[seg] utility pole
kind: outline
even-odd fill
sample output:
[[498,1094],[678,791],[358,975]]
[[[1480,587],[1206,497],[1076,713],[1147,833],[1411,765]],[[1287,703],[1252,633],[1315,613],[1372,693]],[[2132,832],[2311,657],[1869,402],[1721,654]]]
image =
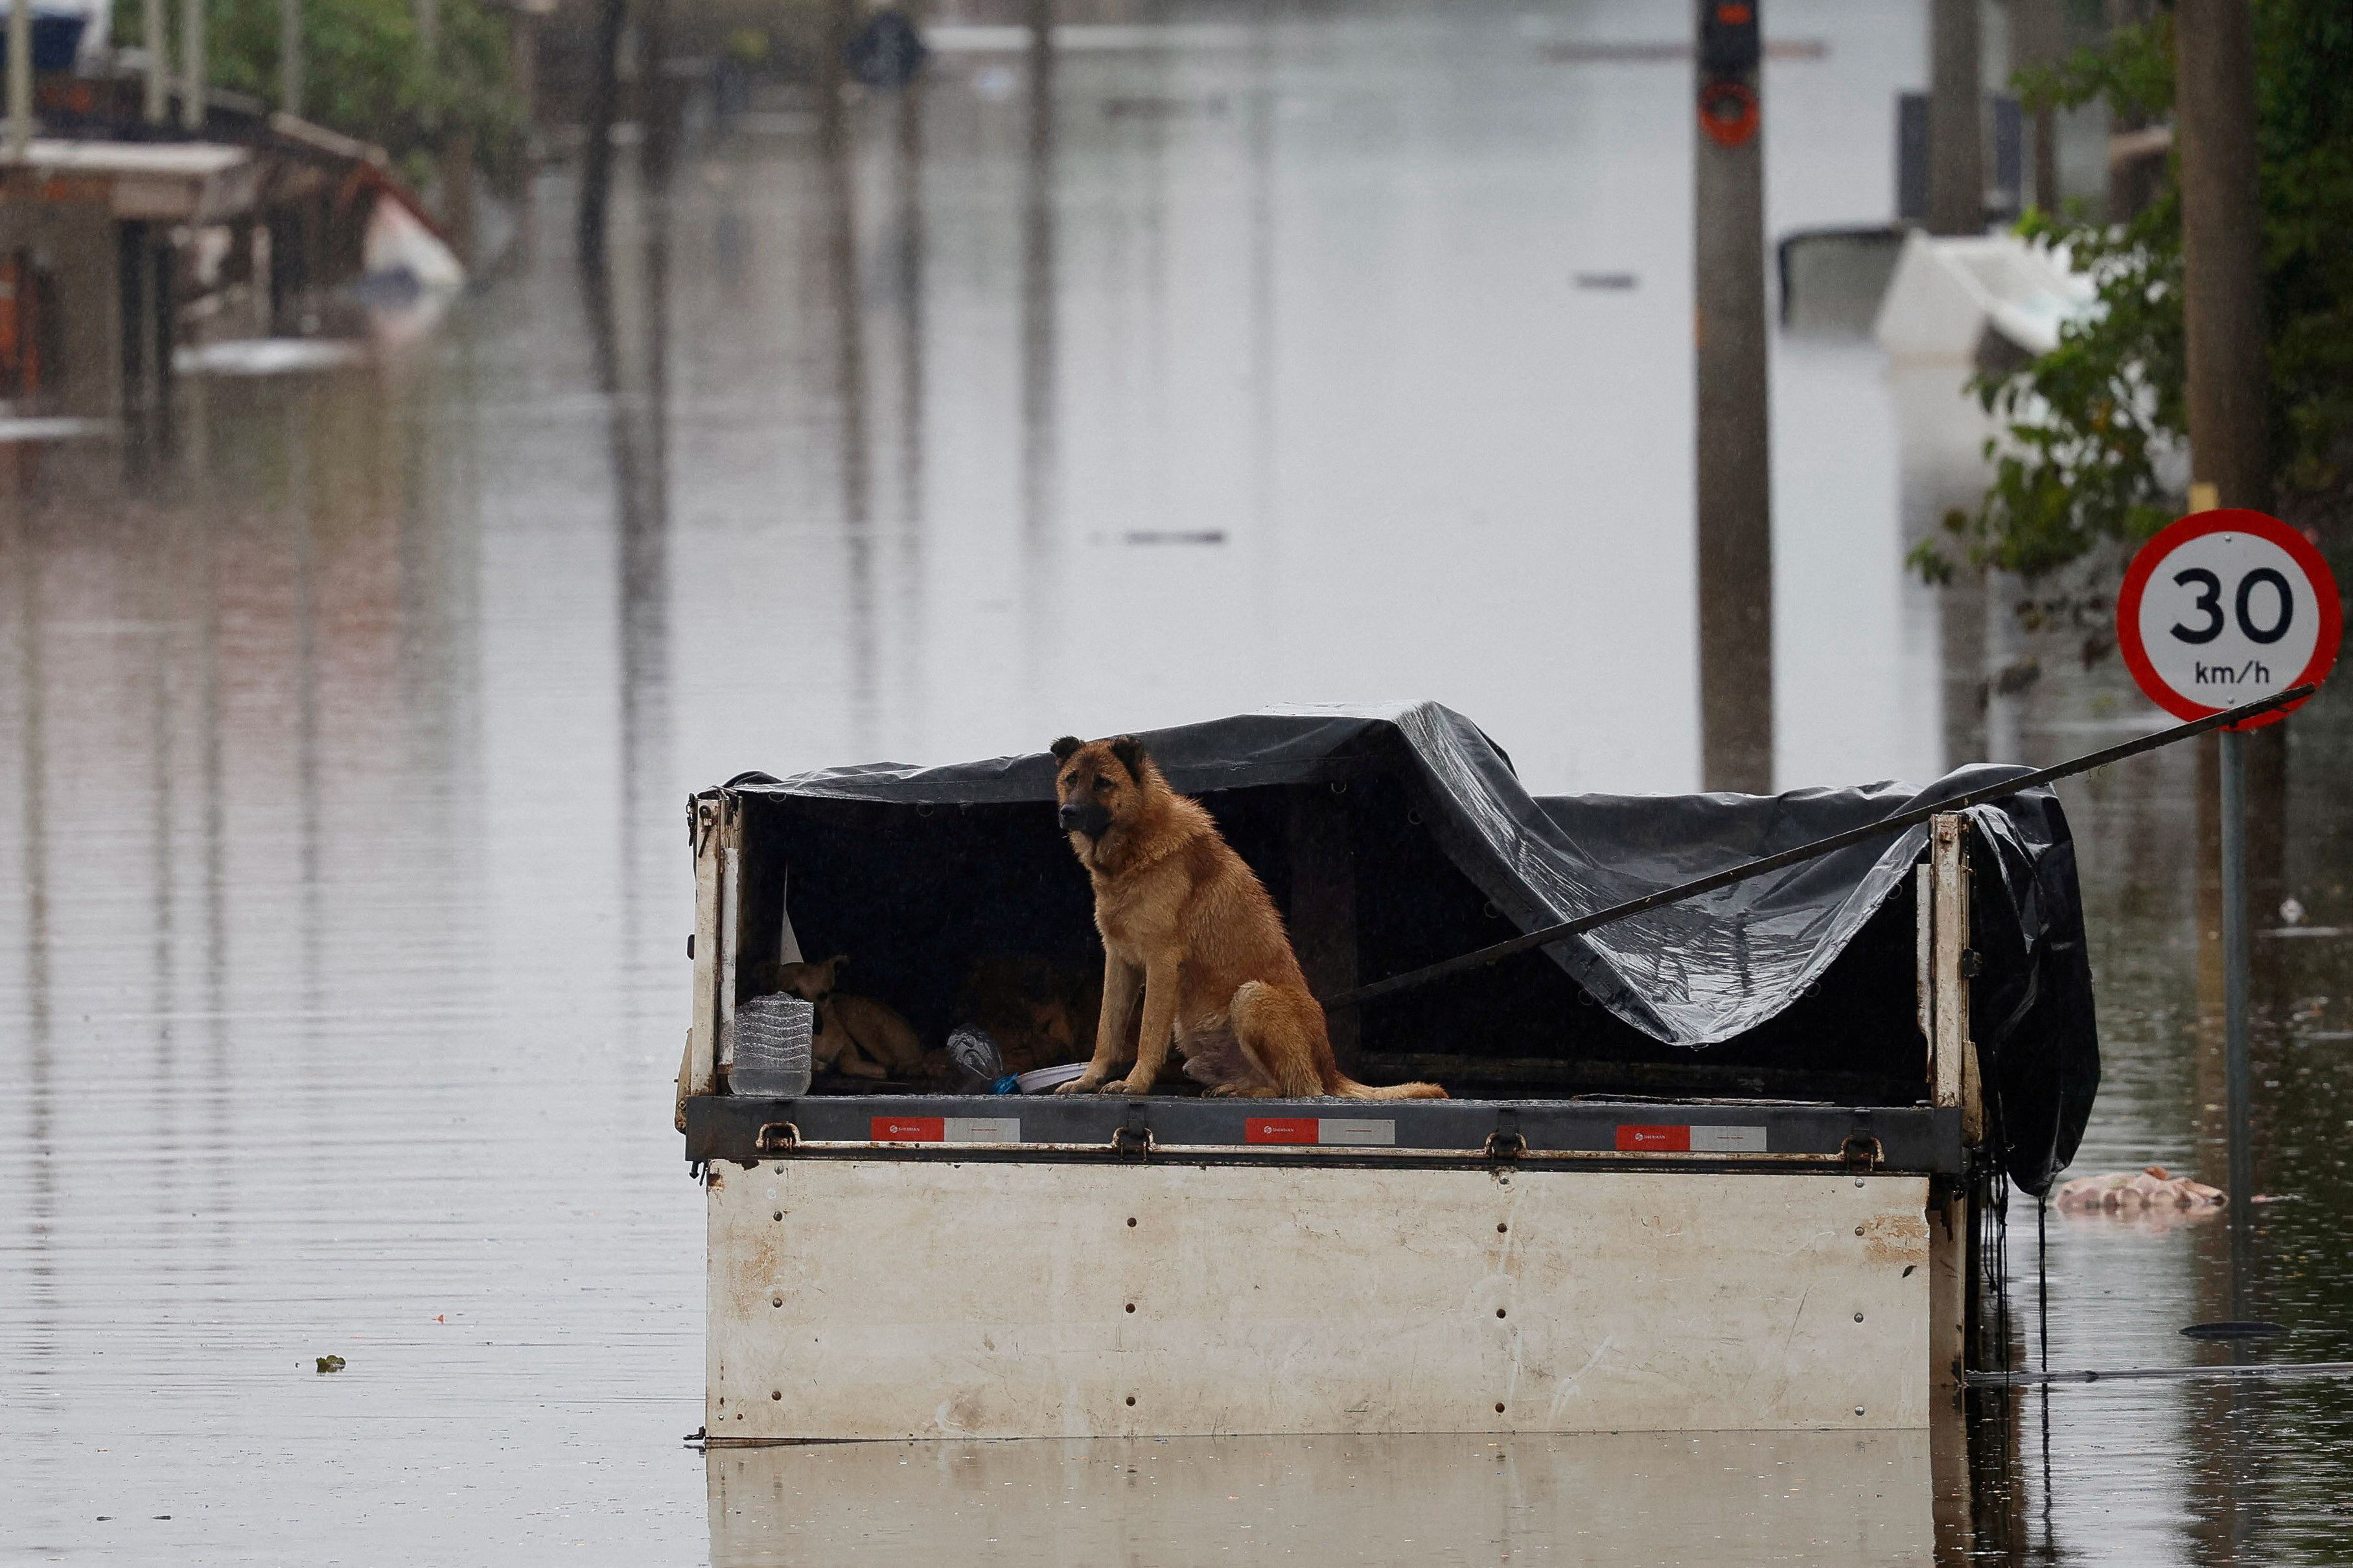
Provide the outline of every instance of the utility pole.
[[[2221,506],[2268,510],[2272,500],[2266,407],[2267,371],[2253,40],[2248,0],[2179,0],[2175,7],[2176,125],[2182,221],[2183,303],[2192,511]],[[2284,722],[2250,734],[2221,733],[2218,789],[2212,799],[2200,791],[2200,812],[2219,811],[2224,972],[2225,1057],[2234,1317],[2245,1317],[2252,1247],[2248,1204],[2253,1194],[2248,1026],[2250,954],[2245,951],[2251,870],[2263,895],[2276,899],[2285,790],[2285,728]]]
[[8,16],[6,99],[9,155],[19,162],[28,157],[33,131],[33,97],[31,0],[13,0]]
[[628,0],[599,0],[586,117],[586,130],[576,232],[578,258],[583,267],[599,272],[605,264],[607,250],[607,214],[611,181],[611,142],[618,94],[618,57],[628,13]]
[[[2056,63],[2063,52],[2064,39],[2060,0],[2010,0],[2010,62],[2013,72],[2027,68],[2046,68]],[[2047,103],[2034,111],[2031,122],[2032,154],[2031,195],[2024,199],[2046,213],[2057,212],[2060,201],[2055,110]]]
[[1694,180],[1697,567],[1703,780],[1705,789],[1769,794],[1773,781],[1772,567],[1761,134],[1758,85],[1761,51],[1756,0],[1700,0]]
[[304,23],[301,0],[280,0],[280,107],[284,113],[299,117],[303,113],[304,83]]
[[[439,34],[438,0],[413,0],[413,23],[417,34],[418,54],[424,79],[432,89],[438,87],[438,41]],[[438,130],[438,104],[429,96],[421,107],[420,120],[423,127],[429,136]]]
[[162,125],[168,119],[170,89],[169,80],[170,45],[164,0],[142,0],[142,40],[147,58],[144,74],[143,120],[151,125]]
[[2262,237],[2252,37],[2248,0],[2179,0],[2175,8],[2178,142],[2180,171],[2188,409],[2193,479],[2215,486],[2217,505],[2268,510],[2272,500],[2266,409],[2267,375],[2263,299]]
[[207,83],[206,0],[181,0],[183,26],[183,79],[181,119],[183,129],[200,132],[206,124]]
[[1929,113],[1928,229],[1937,236],[1966,236],[1985,232],[1978,0],[1931,0],[1931,89]]

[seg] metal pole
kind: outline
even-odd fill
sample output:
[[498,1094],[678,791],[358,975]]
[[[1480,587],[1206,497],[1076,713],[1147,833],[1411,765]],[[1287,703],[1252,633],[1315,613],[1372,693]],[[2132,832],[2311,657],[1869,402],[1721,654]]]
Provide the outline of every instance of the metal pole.
[[[1705,42],[1710,23],[1724,10],[1746,10],[1752,26],[1755,9],[1701,0],[1701,67],[1694,85],[1703,120],[1694,142],[1696,441],[1696,562],[1703,788],[1763,794],[1773,788],[1773,617],[1768,381],[1761,116],[1755,111],[1761,73],[1753,60],[1733,69],[1710,70]],[[1745,136],[1711,135],[1706,94],[1746,89],[1753,113]]]
[[14,159],[22,160],[27,156],[33,133],[31,0],[14,0],[9,12],[7,40],[7,101],[9,153]]
[[280,0],[280,110],[298,117],[302,113],[305,85],[304,71],[304,22],[301,0]]
[[183,80],[180,121],[185,130],[200,132],[206,122],[207,70],[206,0],[181,0],[183,26]]
[[162,125],[169,116],[169,75],[170,46],[164,0],[142,0],[142,40],[147,57],[144,77],[144,119],[149,124]]
[[2246,1291],[2254,1178],[2251,1131],[2251,1079],[2249,1058],[2250,946],[2247,898],[2244,737],[2226,729],[2219,734],[2221,759],[2221,858],[2223,952],[2225,972],[2226,1108],[2228,1132],[2232,1315],[2242,1320],[2247,1314]]

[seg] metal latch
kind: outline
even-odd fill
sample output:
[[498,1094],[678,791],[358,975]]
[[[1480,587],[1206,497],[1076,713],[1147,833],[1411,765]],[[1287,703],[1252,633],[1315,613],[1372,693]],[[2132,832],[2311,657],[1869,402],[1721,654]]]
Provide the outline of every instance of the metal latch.
[[1516,1129],[1516,1111],[1507,1106],[1497,1112],[1497,1125],[1485,1141],[1484,1149],[1485,1157],[1498,1161],[1516,1159],[1526,1152],[1528,1146],[1525,1136]]
[[801,1142],[801,1135],[796,1124],[789,1121],[764,1123],[758,1130],[754,1142],[755,1152],[762,1154],[777,1154],[788,1152],[797,1148]]
[[1131,1101],[1124,1123],[1113,1131],[1109,1142],[1112,1152],[1122,1157],[1147,1158],[1155,1150],[1155,1141],[1151,1131],[1145,1123],[1143,1109]]
[[1878,1169],[1884,1162],[1883,1148],[1880,1138],[1865,1133],[1853,1133],[1845,1138],[1841,1153],[1841,1160],[1850,1171],[1870,1171]]

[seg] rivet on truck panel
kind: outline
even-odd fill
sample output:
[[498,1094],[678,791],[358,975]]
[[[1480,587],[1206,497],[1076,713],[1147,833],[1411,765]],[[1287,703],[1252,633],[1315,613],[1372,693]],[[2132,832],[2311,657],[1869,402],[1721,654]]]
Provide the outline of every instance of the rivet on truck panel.
[[771,1397],[773,1401],[781,1401],[781,1391],[772,1391]]
[[783,1211],[777,1210],[773,1212],[772,1218],[776,1221],[781,1221],[784,1216]]
[[1864,1321],[1864,1314],[1859,1311],[1854,1314],[1854,1321],[1860,1323]]

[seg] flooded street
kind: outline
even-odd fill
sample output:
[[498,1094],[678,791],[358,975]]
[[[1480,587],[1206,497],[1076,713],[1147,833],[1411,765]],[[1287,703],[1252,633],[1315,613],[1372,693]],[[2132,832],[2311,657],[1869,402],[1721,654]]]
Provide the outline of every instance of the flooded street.
[[[623,171],[607,287],[586,289],[570,252],[570,174],[543,174],[518,259],[397,359],[314,374],[186,377],[174,451],[151,464],[100,440],[0,444],[0,1562],[629,1563],[2311,1563],[2353,1560],[2353,1382],[2117,1383],[1987,1399],[1963,1464],[1914,1433],[834,1446],[702,1454],[704,1207],[670,1123],[694,923],[684,796],[744,770],[971,759],[1270,706],[1434,698],[1478,721],[1539,793],[1696,790],[1689,63],[1618,48],[1662,40],[1663,13],[1626,0],[1545,10],[1420,5],[1069,35],[1040,85],[1017,33],[947,37],[917,91],[849,105],[836,136],[802,100],[763,100],[723,124],[698,105],[664,190]],[[2084,670],[2071,639],[2018,630],[2004,593],[1937,595],[1905,574],[1906,549],[1981,487],[1983,423],[1953,367],[1895,367],[1864,337],[1775,336],[1776,773],[1781,788],[1932,777],[1965,760],[2050,763],[2163,724],[2114,658]],[[2294,720],[2284,885],[2301,921],[2258,910],[2255,1276],[2249,1313],[2232,1310],[2226,1224],[2048,1217],[2048,1365],[2119,1370],[2232,1359],[2179,1329],[2242,1314],[2286,1325],[2247,1359],[2353,1361],[2352,709],[2340,690]],[[2106,1073],[2074,1174],[2156,1164],[2221,1180],[2219,986],[2201,940],[2193,747],[2072,782]],[[1767,71],[1767,233],[1888,222],[1895,187],[1893,97],[1926,83],[1925,6],[1781,3]],[[2013,1341],[2040,1361],[2034,1204],[2012,1194],[2007,1250]]]

